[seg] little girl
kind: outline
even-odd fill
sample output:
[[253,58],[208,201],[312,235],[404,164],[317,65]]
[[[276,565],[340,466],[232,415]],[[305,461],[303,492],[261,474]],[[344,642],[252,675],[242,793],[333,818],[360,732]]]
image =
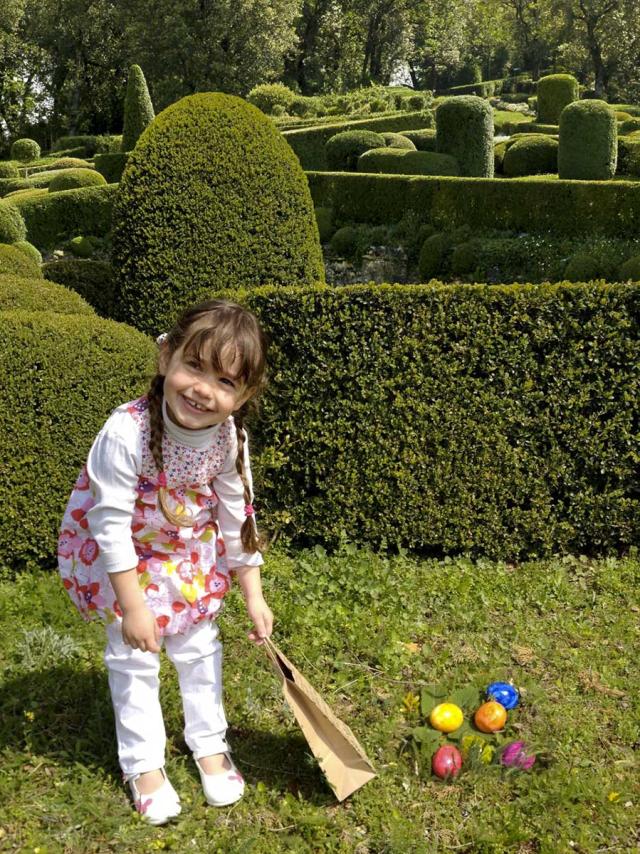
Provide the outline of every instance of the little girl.
[[165,732],[159,698],[159,652],[162,644],[177,669],[185,719],[185,740],[193,754],[208,803],[223,807],[241,798],[245,784],[230,757],[221,694],[221,648],[216,620],[233,571],[237,575],[254,628],[248,637],[258,644],[271,634],[273,616],[262,595],[260,575],[262,560],[254,517],[247,439],[242,425],[251,399],[262,389],[265,373],[265,339],[254,315],[234,303],[213,300],[184,312],[171,332],[159,336],[159,367],[146,396],[116,408],[98,434],[68,502],[59,539],[59,567],[65,588],[84,617],[99,616],[105,621],[108,641],[105,656],[115,716],[120,766],[138,811],[152,824],[162,824],[181,813],[179,798],[164,772]]

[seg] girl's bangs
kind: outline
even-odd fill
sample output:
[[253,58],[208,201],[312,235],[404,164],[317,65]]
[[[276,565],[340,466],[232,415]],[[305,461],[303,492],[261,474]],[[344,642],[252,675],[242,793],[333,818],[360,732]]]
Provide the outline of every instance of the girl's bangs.
[[250,388],[258,386],[264,371],[264,355],[261,343],[249,329],[239,328],[232,322],[223,322],[196,329],[187,339],[183,348],[184,355],[195,357],[202,363],[209,362],[215,372],[223,374],[227,372],[229,364],[233,364],[236,360],[240,361],[239,373],[232,379],[239,379]]

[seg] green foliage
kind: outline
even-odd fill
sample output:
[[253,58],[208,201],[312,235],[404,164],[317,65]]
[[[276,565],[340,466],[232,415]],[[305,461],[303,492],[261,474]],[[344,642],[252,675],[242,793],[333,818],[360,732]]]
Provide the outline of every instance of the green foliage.
[[61,241],[81,233],[99,236],[107,235],[111,227],[112,205],[118,185],[105,185],[17,198],[14,203],[24,219],[29,241],[41,249],[53,247]]
[[444,233],[436,233],[426,238],[421,248],[418,260],[418,269],[421,280],[426,282],[434,278],[441,271],[446,254],[450,247],[450,239],[448,235]]
[[47,262],[43,265],[42,270],[45,279],[58,283],[78,293],[91,305],[100,316],[111,319],[114,315],[115,283],[114,271],[110,263],[96,260],[66,259],[59,261]]
[[12,245],[0,243],[0,275],[8,274],[30,278],[41,278],[42,275],[39,264],[32,258],[14,244]]
[[19,178],[19,173],[17,163],[14,161],[0,161],[0,179],[14,179]]
[[180,310],[220,289],[274,284],[323,282],[325,274],[312,202],[305,177],[292,151],[270,121],[257,108],[238,98],[218,94],[203,94],[186,97],[161,113],[140,139],[120,183],[114,214],[113,258],[118,277],[118,308],[121,318],[146,331],[167,329]]
[[107,184],[105,177],[94,169],[65,169],[58,172],[48,185],[49,192],[56,192],[94,186],[102,186]]
[[67,243],[67,247],[72,254],[79,258],[88,258],[92,255],[96,248],[96,241],[99,241],[99,238],[91,237],[87,237],[83,235],[80,235],[73,238]]
[[617,125],[612,111],[605,102],[597,100],[586,100],[571,104],[564,109],[560,118],[560,126],[558,160],[559,177],[567,179],[608,180],[615,175],[617,159]]
[[413,142],[407,137],[401,134],[390,132],[383,132],[381,135],[385,141],[385,145],[390,148],[399,149],[404,149],[413,151],[417,150]]
[[127,164],[129,157],[129,152],[109,152],[111,153],[96,154],[94,160],[96,170],[105,177],[107,183],[118,183]]
[[11,146],[11,158],[22,163],[27,163],[36,160],[40,157],[40,146],[35,140],[27,138],[15,140]]
[[640,130],[640,118],[631,118],[620,123],[618,127],[618,133],[621,135],[629,134]]
[[122,152],[128,152],[134,148],[139,137],[155,117],[154,109],[143,72],[139,65],[133,64],[129,69],[124,105],[124,122],[122,140]]
[[587,252],[578,252],[569,259],[565,268],[565,277],[568,281],[575,282],[581,282],[590,281],[598,279],[601,274],[597,260],[592,255]]
[[627,259],[621,266],[619,272],[619,276],[622,281],[626,281],[630,280],[636,282],[640,282],[640,254],[639,254]]
[[502,164],[504,174],[509,177],[525,175],[554,173],[557,171],[558,141],[549,136],[538,134],[532,135],[519,138],[512,144],[507,147]]
[[71,157],[63,157],[55,160],[47,165],[48,170],[53,170],[73,168],[84,168],[89,169],[93,166],[86,160],[81,158]]
[[493,140],[494,134],[493,113],[489,104],[481,98],[469,95],[449,98],[442,102],[436,110],[436,152],[450,155],[458,161],[461,176],[493,177],[494,171]]
[[402,135],[410,140],[418,151],[435,151],[436,147],[436,133],[435,129],[429,128],[419,130],[411,130],[403,131]]
[[23,252],[29,258],[38,265],[42,265],[42,256],[37,248],[27,241],[18,241],[13,244],[13,246]]
[[451,257],[450,266],[451,272],[455,275],[461,275],[472,272],[476,266],[481,245],[479,240],[475,239],[473,240],[468,240],[458,244],[453,250]]
[[331,171],[356,171],[358,159],[364,152],[378,148],[385,149],[386,141],[382,135],[368,130],[351,130],[339,133],[328,139],[326,145],[326,159],[328,167]]
[[620,174],[628,175],[635,178],[640,177],[640,134],[636,133],[633,135],[618,137],[618,147],[617,170]]
[[97,153],[119,152],[121,148],[122,142],[122,135],[77,135],[73,136],[66,136],[58,138],[52,145],[52,152],[75,150],[78,153],[73,156],[92,157]]
[[296,99],[296,94],[286,86],[280,83],[273,83],[271,84],[261,84],[254,87],[247,95],[247,101],[255,106],[268,116],[274,113],[274,107],[279,106],[283,107],[287,112]]
[[3,400],[21,400],[20,408],[2,407],[0,414],[0,465],[4,473],[0,485],[0,498],[6,509],[6,522],[0,534],[3,567],[21,568],[50,562],[54,554],[57,531],[69,493],[96,434],[114,407],[144,391],[156,349],[151,340],[127,326],[84,314],[55,314],[51,312],[4,311],[2,315],[3,334],[0,343],[0,392]]
[[537,119],[539,123],[558,124],[563,110],[566,106],[578,100],[579,94],[579,83],[571,74],[553,74],[539,79],[537,87]]
[[415,175],[459,175],[459,166],[457,160],[451,156],[430,151],[404,150],[389,147],[367,151],[358,158],[357,165],[358,172]]
[[25,239],[26,235],[26,228],[24,220],[17,206],[7,201],[0,201],[0,243],[14,243]]
[[0,312],[11,311],[21,309],[31,312],[52,312],[58,314],[93,315],[94,313],[90,305],[76,293],[59,284],[42,280],[31,275],[2,273],[0,277]]
[[333,212],[331,208],[323,207],[316,207],[314,211],[318,228],[320,240],[323,244],[329,240],[334,231],[333,218]]
[[355,257],[358,250],[359,238],[358,230],[352,226],[344,226],[335,231],[331,239],[330,244],[332,251],[343,258],[352,259]]

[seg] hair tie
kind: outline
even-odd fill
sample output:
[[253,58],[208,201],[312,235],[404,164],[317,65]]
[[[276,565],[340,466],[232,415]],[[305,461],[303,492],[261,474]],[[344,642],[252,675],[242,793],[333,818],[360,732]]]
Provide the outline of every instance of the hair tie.
[[164,471],[163,471],[161,472],[160,472],[157,479],[158,481],[158,485],[162,488],[166,488],[167,486],[167,482],[166,475]]
[[164,333],[159,334],[156,339],[156,343],[159,347],[161,346],[167,341],[168,337],[168,333],[164,332]]
[[250,516],[254,515],[254,508],[252,504],[246,504],[244,508],[244,513],[246,517],[250,517]]

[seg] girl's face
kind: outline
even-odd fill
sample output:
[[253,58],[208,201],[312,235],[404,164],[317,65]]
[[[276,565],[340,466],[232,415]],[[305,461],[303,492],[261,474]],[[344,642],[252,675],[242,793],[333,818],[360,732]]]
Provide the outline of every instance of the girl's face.
[[240,368],[240,359],[234,354],[221,360],[223,372],[218,373],[213,369],[208,352],[203,352],[201,361],[196,355],[185,355],[181,347],[170,356],[165,345],[160,354],[159,373],[164,376],[164,395],[169,416],[174,423],[186,429],[198,430],[222,423],[249,398],[250,394],[238,375]]

